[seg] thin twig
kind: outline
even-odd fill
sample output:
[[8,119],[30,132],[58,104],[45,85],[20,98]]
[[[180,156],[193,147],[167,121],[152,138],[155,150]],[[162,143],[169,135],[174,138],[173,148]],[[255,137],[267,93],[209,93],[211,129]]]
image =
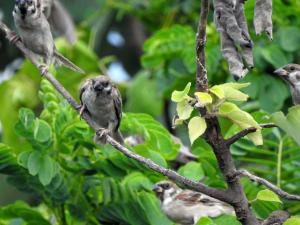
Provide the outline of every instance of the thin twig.
[[282,198],[289,200],[295,200],[300,201],[300,196],[298,195],[290,194],[284,191],[270,182],[262,178],[252,174],[249,172],[245,170],[239,170],[241,171],[237,171],[237,175],[249,178],[250,180],[258,183],[265,186],[269,189],[276,193],[276,194]]
[[[151,169],[161,174],[166,176],[170,179],[174,181],[178,182],[186,186],[191,189],[201,192],[215,198],[228,203],[228,195],[226,191],[221,189],[211,188],[199,182],[195,182],[182,176],[174,171],[160,166],[151,160],[136,154],[120,144],[107,134],[107,143],[111,144],[117,150],[123,153],[129,158],[133,159],[137,161]],[[54,77],[51,73],[48,72],[43,75],[56,89],[68,102],[79,114],[80,112],[80,105],[76,101],[70,94]],[[24,45],[20,40],[15,44],[23,53],[37,68],[41,68],[41,64],[32,58],[30,52]],[[96,132],[97,128],[93,121],[87,113],[83,113],[82,117]],[[8,27],[0,21],[0,28],[5,34],[8,39],[12,33]]]
[[202,0],[201,3],[201,8],[199,25],[196,40],[196,50],[197,68],[196,83],[196,87],[198,91],[207,91],[208,87],[207,74],[206,65],[205,42],[206,44],[206,29],[207,19],[209,11],[209,0]]
[[[239,132],[226,140],[227,147],[228,146],[229,146],[236,142],[240,139],[246,136],[251,133],[253,133],[257,131],[257,128],[255,127],[250,127],[248,128],[247,128]],[[262,128],[271,128],[278,127],[275,124],[271,123],[266,123],[268,124],[260,124],[258,125]]]

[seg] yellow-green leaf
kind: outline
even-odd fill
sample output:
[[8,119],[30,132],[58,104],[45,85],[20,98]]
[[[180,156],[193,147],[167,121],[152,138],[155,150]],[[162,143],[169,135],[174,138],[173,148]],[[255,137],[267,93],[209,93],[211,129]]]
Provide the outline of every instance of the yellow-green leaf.
[[219,88],[223,90],[225,96],[225,100],[226,99],[230,101],[247,101],[247,100],[249,96],[238,90],[240,89],[249,86],[250,83],[224,83],[226,84],[218,85]]
[[276,202],[282,203],[278,196],[278,195],[271,191],[267,189],[263,190],[262,190],[258,192],[256,199],[263,201]]
[[217,85],[215,86],[212,87],[212,89],[211,87],[209,91],[215,95],[220,99],[226,98],[225,97],[225,95],[223,90]]
[[234,89],[239,90],[243,88],[247,87],[251,84],[249,83],[238,83],[230,82],[228,83],[222,84],[222,86],[230,87]]
[[189,105],[188,100],[184,100],[180,102],[177,105],[177,113],[180,120],[185,120],[189,119],[192,112],[194,108],[193,107]]
[[206,120],[198,116],[195,117],[193,117],[189,122],[188,126],[189,132],[189,136],[191,144],[204,133],[207,127]]
[[230,119],[233,123],[238,125],[241,129],[245,129],[250,127],[254,127],[257,128],[257,131],[246,136],[256,145],[261,145],[263,144],[263,140],[261,132],[261,128],[259,125],[250,114],[242,110],[237,106],[233,103],[225,102],[220,106],[219,111],[220,116]]
[[175,118],[173,121],[173,122],[172,126],[176,128],[178,126],[183,124],[183,120],[181,119]]
[[205,92],[196,92],[195,95],[197,99],[200,106],[205,106],[212,103],[213,99],[212,99],[211,95]]
[[179,102],[183,101],[187,96],[188,98],[188,94],[190,90],[191,86],[191,82],[189,82],[186,86],[184,90],[182,91],[174,91],[172,94],[171,100],[174,102]]
[[284,225],[299,225],[300,223],[300,217],[292,217],[290,218],[286,221],[282,224]]

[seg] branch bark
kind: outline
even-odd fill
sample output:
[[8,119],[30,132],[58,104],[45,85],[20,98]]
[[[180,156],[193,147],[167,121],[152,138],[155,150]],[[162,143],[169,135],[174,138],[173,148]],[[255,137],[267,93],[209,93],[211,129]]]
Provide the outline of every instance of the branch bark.
[[207,73],[206,66],[206,56],[205,52],[206,34],[206,29],[207,19],[209,11],[209,0],[202,0],[201,3],[201,8],[199,25],[196,40],[196,54],[197,64],[196,85],[196,89],[199,91],[207,91],[208,87]]
[[[257,128],[253,127],[248,127],[250,128],[247,128],[234,135],[228,139],[226,141],[227,146],[229,146],[236,142],[240,139],[251,133],[256,132]],[[260,127],[263,128],[271,128],[278,127],[274,124],[270,123],[266,124],[260,124]]]
[[[111,144],[117,150],[121,152],[129,158],[133,159],[137,161],[147,167],[161,174],[166,176],[170,179],[174,181],[178,182],[186,186],[191,189],[201,192],[215,198],[225,202],[229,202],[227,191],[219,189],[209,187],[199,182],[195,182],[184,177],[174,171],[160,166],[151,160],[136,154],[120,144],[107,134],[107,143]],[[52,74],[48,72],[44,76],[56,89],[68,102],[79,114],[80,112],[80,106],[77,102],[63,86],[56,80]],[[41,64],[35,60],[31,56],[31,51],[27,49],[21,41],[17,41],[19,42],[15,43],[16,47],[20,49],[25,56],[38,68],[41,68]],[[12,32],[4,23],[0,21],[0,30],[5,34],[8,39],[10,39]],[[87,113],[83,113],[82,117],[96,132],[97,128],[97,124],[96,126],[93,121]],[[42,75],[42,71],[40,70],[40,71]]]
[[252,174],[249,172],[245,170],[239,170],[241,171],[237,171],[237,175],[249,178],[250,180],[258,183],[265,186],[266,187],[274,192],[279,196],[282,198],[289,200],[295,200],[300,201],[300,195],[296,195],[290,194],[284,191],[276,186],[270,182],[262,178]]

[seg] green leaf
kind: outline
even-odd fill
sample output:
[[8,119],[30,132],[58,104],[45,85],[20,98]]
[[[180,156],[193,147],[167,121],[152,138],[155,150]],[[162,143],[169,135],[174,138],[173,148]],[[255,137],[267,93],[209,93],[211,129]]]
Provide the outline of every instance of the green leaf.
[[278,196],[278,195],[271,191],[267,189],[259,191],[256,198],[259,200],[263,201],[267,201],[274,202],[282,203]]
[[298,143],[299,146],[300,144],[300,132],[299,134],[300,126],[300,106],[295,106],[291,108],[290,108],[288,113],[286,117],[282,112],[280,112],[274,113],[271,117],[272,121],[281,128]]
[[[42,156],[40,152],[35,150],[31,152],[28,158],[27,165],[27,169],[28,167],[29,173],[33,176],[34,176],[38,174],[41,167],[42,160]],[[27,155],[23,155],[23,157],[25,156]]]
[[219,85],[216,85],[214,86],[208,90],[215,95],[220,99],[221,99],[225,98],[225,94],[223,90]]
[[40,225],[50,225],[50,223],[45,219],[43,217],[39,212],[38,210],[35,210],[27,205],[26,203],[22,202],[17,202],[4,207],[0,207],[0,215],[1,221],[4,220],[10,220],[20,218],[28,223],[25,224],[30,224],[35,225],[39,224]]
[[51,128],[47,122],[42,120],[36,120],[35,125],[34,134],[34,138],[37,142],[42,143],[48,142],[50,141],[52,136],[52,132]]
[[47,155],[44,155],[41,159],[40,163],[40,167],[38,175],[40,181],[44,186],[49,185],[53,177],[55,176],[54,171],[55,171],[54,164],[53,160]]
[[215,224],[218,225],[242,225],[237,219],[235,216],[229,215],[224,215],[220,216],[218,218],[214,219]]
[[214,223],[214,221],[208,217],[203,217],[201,218],[200,219],[196,224],[197,225],[216,225],[216,223]]
[[177,108],[176,108],[179,119],[180,120],[186,120],[190,118],[191,114],[192,113],[194,109],[188,102],[188,100],[184,100],[178,103],[177,104]]
[[264,59],[271,64],[276,68],[278,68],[289,63],[287,58],[286,56],[280,48],[276,45],[268,45],[261,49],[262,52],[261,52]]
[[160,153],[164,158],[169,160],[175,158],[177,154],[178,148],[179,150],[179,145],[175,144],[171,138],[171,136],[164,126],[163,126],[152,117],[146,114],[124,113],[121,123],[121,130],[129,134],[135,135],[139,135],[143,136],[145,141],[141,144],[142,148]]
[[197,116],[198,117],[193,117],[189,122],[188,127],[190,140],[191,144],[198,138],[206,131],[207,125],[205,119],[202,118]]
[[174,25],[174,26],[162,29],[158,31],[153,35],[147,39],[144,45],[144,54],[141,59],[142,65],[146,68],[153,68],[163,66],[165,62],[169,62],[173,59],[177,58],[181,58],[187,70],[193,73],[196,71],[195,56],[194,57],[195,51],[195,40],[194,42],[195,33],[192,28],[188,26]]
[[126,95],[127,96],[126,111],[140,113],[146,113],[152,116],[156,117],[160,115],[162,110],[163,102],[162,96],[159,90],[157,82],[155,79],[150,78],[149,74],[145,73],[138,73],[130,84],[127,90]]
[[188,94],[190,90],[191,86],[191,82],[189,82],[186,86],[184,90],[182,91],[174,91],[172,94],[171,100],[174,102],[180,102],[184,100],[188,97]]
[[283,223],[283,225],[299,225],[300,223],[300,217],[295,216],[288,219],[288,220]]
[[257,131],[246,136],[256,145],[261,145],[263,144],[263,140],[261,132],[261,128],[259,125],[250,114],[242,110],[234,104],[232,103],[225,102],[220,106],[219,111],[220,116],[230,119],[234,124],[238,125],[241,129],[245,129],[250,127],[254,127],[257,128]]
[[212,99],[211,95],[205,92],[196,92],[195,95],[197,99],[201,106],[205,106],[212,103],[213,99]]
[[203,170],[202,165],[201,163],[194,162],[190,162],[185,165],[179,168],[178,173],[185,177],[194,181],[198,181],[202,179],[205,175]]

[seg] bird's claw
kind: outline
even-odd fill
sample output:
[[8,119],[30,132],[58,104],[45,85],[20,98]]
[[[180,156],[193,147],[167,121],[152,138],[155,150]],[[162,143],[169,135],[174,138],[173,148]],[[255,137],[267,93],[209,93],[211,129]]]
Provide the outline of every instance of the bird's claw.
[[109,133],[110,133],[108,129],[102,128],[101,128],[97,130],[96,133],[95,137],[94,138],[95,143],[100,144],[106,144],[107,142],[107,135],[109,135]]
[[102,139],[105,138],[106,138],[107,135],[109,135],[109,130],[105,128],[101,128],[97,130],[96,133],[97,136]]
[[22,41],[21,40],[20,36],[16,33],[12,31],[12,32],[9,33],[9,41],[13,44],[15,45],[18,41]]
[[83,116],[83,114],[86,108],[85,105],[80,105],[78,108],[80,116],[81,119]]
[[45,65],[40,65],[39,68],[40,71],[43,76],[45,76],[48,72],[48,67]]

